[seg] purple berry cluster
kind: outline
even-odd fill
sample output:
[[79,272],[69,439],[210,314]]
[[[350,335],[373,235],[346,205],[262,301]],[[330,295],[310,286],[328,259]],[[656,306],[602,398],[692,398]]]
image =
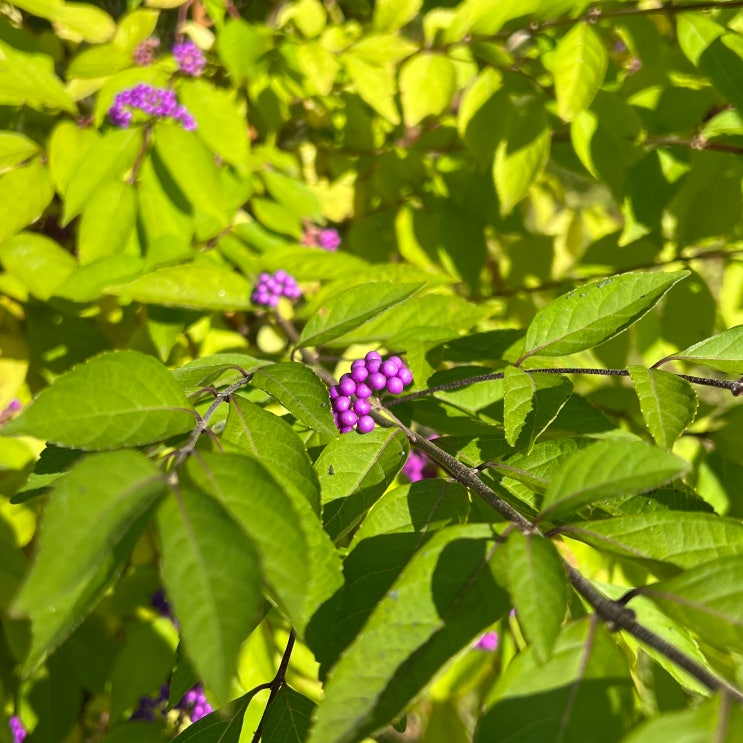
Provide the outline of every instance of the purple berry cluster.
[[172,49],[173,54],[179,66],[179,71],[190,76],[200,76],[206,64],[206,60],[200,48],[192,41],[189,40],[184,42],[175,44]]
[[338,384],[331,387],[329,392],[336,426],[342,434],[355,430],[359,433],[368,433],[374,430],[375,422],[370,415],[371,407],[369,400],[373,393],[385,390],[392,394],[400,394],[404,387],[413,382],[413,376],[410,370],[397,355],[383,361],[379,353],[373,351],[366,354],[365,358],[356,360],[352,363],[351,372],[342,375]]
[[151,65],[155,57],[155,52],[160,44],[160,40],[156,37],[151,37],[141,42],[136,48],[133,54],[133,60],[136,66],[147,66]]
[[9,725],[11,732],[13,743],[22,743],[26,737],[27,732],[20,720],[16,715],[9,718]]
[[489,631],[479,638],[473,647],[478,650],[482,650],[488,652],[494,652],[497,650],[499,643],[499,636],[497,632],[493,631]]
[[[163,684],[157,697],[144,696],[140,698],[138,705],[130,717],[131,720],[153,721],[158,718],[167,716],[170,689],[169,684]],[[188,691],[178,703],[175,708],[179,711],[193,723],[212,712],[213,708],[207,700],[202,686],[197,684]]]
[[258,282],[254,288],[251,299],[254,304],[269,307],[276,307],[283,296],[295,301],[301,297],[302,293],[295,279],[285,271],[279,270],[272,274],[264,272],[260,274]]
[[425,454],[414,451],[410,451],[407,459],[401,471],[408,479],[412,483],[434,476],[435,470],[431,467],[431,463]]
[[337,251],[341,244],[341,239],[337,229],[329,228],[322,229],[314,225],[309,225],[305,227],[305,232],[302,240],[302,244],[312,247],[317,247],[332,252]]
[[124,90],[117,94],[111,107],[108,112],[109,117],[114,125],[125,129],[131,125],[133,115],[131,109],[140,110],[149,115],[161,118],[170,118],[177,122],[187,131],[194,131],[197,127],[195,120],[186,108],[178,103],[175,91],[167,88],[159,88],[146,84],[141,83],[129,89]]

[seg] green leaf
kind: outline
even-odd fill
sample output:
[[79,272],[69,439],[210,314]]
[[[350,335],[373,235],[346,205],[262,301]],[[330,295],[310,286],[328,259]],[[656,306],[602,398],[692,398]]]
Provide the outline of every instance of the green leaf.
[[732,743],[737,740],[737,731],[743,730],[743,713],[738,705],[728,703],[725,694],[721,693],[693,708],[670,711],[647,720],[634,729],[623,739],[623,743],[655,743],[662,740],[672,740],[676,743],[708,743],[712,741],[728,741]]
[[425,284],[397,284],[390,282],[378,282],[350,288],[329,299],[326,305],[313,314],[304,328],[297,343],[301,347],[312,345],[322,345],[338,338],[368,321],[379,317],[388,310],[398,305],[421,289]]
[[504,134],[504,130],[507,120],[503,114],[504,106],[509,106],[508,91],[503,88],[503,76],[499,71],[492,68],[486,68],[468,87],[463,94],[457,117],[457,127],[461,137],[468,149],[479,159],[487,162],[494,154],[498,143]]
[[253,378],[253,385],[260,388],[275,398],[293,415],[304,424],[321,433],[332,436],[337,436],[337,430],[333,423],[329,405],[328,391],[325,385],[311,369],[299,363],[284,362],[265,366],[257,370]]
[[626,440],[605,440],[592,445],[572,455],[560,468],[551,481],[544,496],[542,518],[554,519],[574,512],[586,505],[599,501],[642,492],[656,488],[685,473],[689,468],[689,464],[676,456],[641,442]]
[[243,718],[250,702],[254,696],[263,690],[259,687],[250,691],[231,703],[227,709],[222,708],[202,718],[193,724],[189,725],[178,735],[173,739],[173,743],[239,743],[243,726]]
[[233,81],[233,85],[240,85],[254,73],[256,61],[272,48],[271,29],[265,28],[248,23],[242,19],[230,19],[225,25],[217,37],[217,46],[219,54]]
[[237,395],[233,399],[221,438],[228,450],[246,452],[260,461],[271,474],[294,499],[302,499],[310,504],[315,513],[320,513],[320,484],[304,445],[299,436],[285,420]]
[[717,559],[743,553],[743,523],[707,513],[671,511],[655,511],[633,516],[624,516],[596,521],[572,523],[561,528],[561,533],[586,543],[603,552],[629,559],[645,565],[656,572],[664,569],[666,574],[677,572],[667,569],[669,565],[679,569],[688,569]]
[[155,149],[173,180],[189,202],[195,212],[203,214],[206,219],[199,236],[203,239],[216,235],[229,224],[231,215],[226,208],[224,191],[217,166],[211,153],[194,132],[189,132],[169,122],[159,122],[156,126]]
[[113,40],[114,45],[124,50],[131,56],[141,42],[147,39],[155,30],[159,15],[158,11],[141,8],[128,13],[121,17]]
[[210,263],[200,263],[192,262],[161,268],[143,275],[128,283],[110,287],[108,293],[129,298],[141,302],[196,309],[210,309],[226,311],[245,310],[251,306],[250,298],[252,291],[252,286],[244,277],[229,268]]
[[428,116],[437,116],[443,113],[450,107],[456,88],[456,69],[451,60],[442,55],[423,52],[405,61],[400,71],[399,85],[405,125],[409,127],[415,126]]
[[248,156],[249,137],[247,135],[245,119],[236,102],[234,95],[222,89],[216,88],[204,80],[196,79],[184,82],[179,89],[179,97],[196,120],[198,137],[216,154],[226,161],[239,167],[245,167]]
[[548,428],[572,393],[573,386],[565,376],[540,373],[528,373],[516,367],[510,366],[505,369],[504,388],[504,423],[507,441],[512,447],[525,449],[528,454],[536,439]]
[[161,504],[157,519],[162,551],[162,571],[166,592],[173,605],[189,655],[198,674],[213,691],[219,701],[224,702],[230,697],[231,680],[236,670],[238,653],[242,643],[260,621],[262,604],[260,557],[242,529],[216,500],[182,485]]
[[173,667],[178,641],[178,631],[169,618],[157,616],[153,621],[129,624],[126,628],[126,641],[117,656],[110,673],[111,695],[111,715],[114,720],[119,718],[127,709],[135,707],[140,697],[150,694],[161,687],[163,677],[168,677]]
[[34,155],[38,150],[38,145],[32,140],[22,134],[10,131],[0,131],[0,170],[15,166]]
[[54,296],[67,299],[73,302],[91,302],[100,298],[107,293],[110,286],[132,279],[141,273],[144,267],[144,261],[137,256],[126,254],[118,254],[100,258],[85,266],[81,266],[67,277],[54,291]]
[[239,353],[218,353],[209,356],[192,360],[180,368],[172,370],[173,377],[183,386],[185,392],[189,394],[207,385],[212,385],[217,387],[229,385],[243,378],[243,374],[236,367],[248,372],[266,364],[264,360],[257,359],[247,354]]
[[78,113],[76,104],[65,89],[62,82],[54,72],[54,60],[49,54],[22,52],[0,39],[0,55],[4,63],[0,68],[0,105],[19,106],[27,105],[36,108],[43,106],[60,109],[74,115]]
[[12,613],[31,618],[33,637],[31,649],[26,660],[26,668],[29,672],[80,623],[97,599],[109,576],[123,565],[134,540],[144,525],[142,519],[164,488],[163,478],[157,467],[142,455],[133,451],[118,451],[88,456],[74,464],[68,473],[56,481],[46,507],[37,553],[32,569],[15,602]]
[[87,48],[75,56],[67,69],[67,76],[71,79],[92,79],[110,76],[131,66],[133,62],[132,53],[109,44]]
[[361,435],[354,432],[343,434],[328,444],[315,462],[315,468],[319,476],[324,507],[324,521],[326,529],[333,539],[338,539],[359,523],[364,514],[387,488],[403,465],[407,452],[406,438],[400,429],[376,429],[370,433]]
[[422,4],[422,0],[379,0],[375,3],[372,22],[375,30],[382,32],[396,31],[404,26],[414,18],[420,11]]
[[343,564],[344,585],[312,618],[306,634],[307,642],[321,665],[321,677],[338,660],[342,653],[357,635],[368,617],[383,598],[412,557],[435,533],[448,526],[464,523],[469,509],[467,492],[458,484],[438,479],[425,479],[418,482],[396,488],[384,494],[369,513],[355,534]]
[[677,36],[679,45],[686,56],[695,66],[699,65],[701,56],[713,41],[725,33],[725,28],[715,22],[707,16],[697,13],[690,12],[680,14],[677,20]]
[[743,374],[743,325],[738,325],[697,343],[662,360],[659,364],[674,360],[680,360],[703,365],[719,371],[735,374]]
[[493,177],[500,204],[500,210],[502,217],[508,215],[527,193],[544,168],[548,160],[551,146],[551,134],[541,101],[533,101],[519,107],[513,106],[507,109],[509,117],[505,137],[497,145],[493,167]]
[[298,180],[272,170],[266,170],[262,176],[269,194],[280,204],[290,211],[295,217],[317,221],[322,218],[322,211],[319,199],[306,185]]
[[63,446],[85,449],[103,449],[139,446],[163,440],[191,429],[195,425],[188,400],[165,366],[152,357],[136,351],[124,350],[100,354],[75,367],[57,379],[52,386],[42,390],[31,405],[2,429],[2,435],[29,435]]
[[575,116],[589,107],[603,82],[608,63],[608,56],[602,40],[592,26],[587,23],[576,23],[556,46],[553,69],[558,115],[565,121],[572,121]]
[[559,741],[574,743],[618,743],[635,718],[634,686],[629,671],[627,661],[614,639],[604,627],[589,618],[565,626],[556,642],[551,659],[545,664],[541,664],[534,648],[527,648],[514,657],[497,683],[476,728],[473,743],[486,743],[497,740],[512,743],[555,743]]
[[399,114],[395,101],[396,88],[394,75],[388,67],[370,64],[348,52],[342,58],[344,65],[361,99],[391,123],[397,126],[400,122]]
[[332,91],[340,69],[340,65],[335,56],[316,41],[308,41],[297,48],[297,60],[300,67],[314,88],[314,92],[327,97]]
[[137,195],[133,186],[122,181],[114,181],[104,185],[94,193],[84,208],[80,225],[78,240],[78,254],[81,264],[89,264],[99,258],[118,254],[124,251],[134,229],[137,213]]
[[17,167],[0,177],[0,244],[40,217],[51,201],[55,194],[48,170],[44,167],[39,159],[35,158],[30,163]]
[[284,685],[271,703],[266,712],[263,729],[263,740],[272,743],[301,743],[306,740],[317,705],[306,697],[288,686]]
[[31,295],[43,301],[47,300],[76,268],[76,262],[72,256],[58,244],[46,236],[29,232],[23,232],[0,244],[0,259],[6,271],[18,279],[28,290]]
[[515,529],[508,537],[506,548],[509,565],[508,588],[518,613],[519,623],[526,637],[533,646],[538,659],[543,663],[549,660],[567,609],[567,586],[563,564],[552,542],[545,537],[529,535],[525,536]]
[[688,271],[657,273],[627,273],[593,282],[579,289],[573,290],[551,302],[534,316],[527,330],[524,353],[518,363],[533,355],[566,355],[594,347],[621,333],[647,313],[674,284],[689,275]]
[[143,144],[143,134],[140,128],[111,131],[90,146],[80,161],[64,192],[65,199],[63,225],[69,223],[72,218],[81,212],[92,196],[104,184],[113,181],[120,180],[133,165]]
[[641,594],[651,599],[668,615],[701,636],[704,640],[715,646],[725,650],[743,651],[743,588],[740,577],[743,566],[743,554],[730,557],[720,558],[689,570],[675,577],[641,588]]
[[259,553],[264,577],[283,612],[302,635],[308,620],[342,583],[340,563],[332,544],[304,494],[284,491],[275,477],[255,459],[236,454],[214,454],[202,451],[201,458],[189,461],[189,473],[200,489],[217,499],[242,529]]
[[58,34],[63,38],[69,38],[76,41],[84,40],[93,43],[100,43],[106,41],[114,34],[116,26],[113,20],[105,11],[86,3],[63,2],[62,0],[21,0],[17,5],[30,13],[47,19],[53,23]]
[[643,416],[650,432],[658,446],[670,450],[676,441],[694,420],[698,404],[698,398],[690,383],[676,375],[657,369],[648,369],[642,366],[630,366],[628,370],[638,396]]
[[323,702],[318,708],[315,724],[309,739],[310,743],[349,743],[359,740],[396,718],[443,664],[507,611],[510,603],[495,571],[497,544],[490,539],[491,531],[486,524],[451,527],[437,533],[411,561],[373,612],[359,634],[330,672]]

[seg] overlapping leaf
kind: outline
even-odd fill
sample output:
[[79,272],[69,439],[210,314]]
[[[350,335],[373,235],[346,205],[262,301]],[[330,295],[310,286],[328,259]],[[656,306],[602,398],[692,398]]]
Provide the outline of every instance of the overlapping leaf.
[[673,360],[680,360],[702,365],[724,372],[735,374],[743,374],[743,325],[738,325],[697,343],[664,359],[663,363]]

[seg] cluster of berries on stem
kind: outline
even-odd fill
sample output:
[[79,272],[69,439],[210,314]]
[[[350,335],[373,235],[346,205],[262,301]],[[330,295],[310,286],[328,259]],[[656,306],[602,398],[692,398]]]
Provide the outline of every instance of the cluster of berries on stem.
[[27,732],[20,720],[16,715],[9,718],[9,725],[13,743],[22,743],[27,736]]
[[131,109],[143,111],[147,115],[159,118],[172,119],[181,125],[184,130],[192,131],[197,128],[196,121],[184,105],[179,105],[175,91],[168,88],[159,88],[142,83],[122,91],[116,95],[113,105],[109,108],[108,115],[114,125],[123,128],[127,128],[131,125],[133,117]]
[[333,228],[321,228],[314,225],[307,225],[302,239],[302,244],[311,247],[317,247],[332,252],[337,251],[341,244],[341,238],[337,230]]
[[300,298],[302,293],[294,277],[281,269],[272,274],[265,272],[261,273],[252,293],[251,300],[254,304],[269,307],[276,307],[282,296],[294,301]]
[[370,414],[371,406],[369,399],[374,393],[385,390],[391,394],[400,394],[406,386],[413,382],[413,374],[397,355],[384,361],[379,353],[373,351],[366,354],[365,358],[356,360],[352,363],[351,372],[342,375],[337,385],[333,385],[329,390],[335,424],[341,433],[346,433],[355,429],[358,433],[369,433],[375,429],[375,423]]
[[192,41],[188,40],[181,43],[175,44],[172,49],[173,54],[179,66],[179,72],[192,76],[200,76],[206,64],[206,60],[200,48]]
[[[170,688],[168,684],[163,684],[157,697],[144,696],[140,698],[138,706],[129,718],[133,720],[153,721],[159,717],[164,717],[167,713]],[[212,712],[213,708],[207,700],[202,686],[198,683],[185,694],[175,707],[193,723]]]

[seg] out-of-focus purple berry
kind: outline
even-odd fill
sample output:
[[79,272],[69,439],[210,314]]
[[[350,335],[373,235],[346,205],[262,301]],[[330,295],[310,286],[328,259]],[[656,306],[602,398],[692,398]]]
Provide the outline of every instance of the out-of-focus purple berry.
[[173,46],[172,52],[178,64],[180,72],[192,76],[200,76],[206,64],[206,60],[202,52],[193,41],[188,40]]
[[278,305],[281,296],[294,300],[301,298],[301,290],[293,277],[283,270],[279,270],[272,275],[263,271],[259,276],[258,281],[254,288],[251,298],[252,302],[257,305],[274,307]]
[[386,386],[388,393],[397,395],[403,392],[404,385],[402,381],[399,377],[393,377],[388,379],[387,378]]
[[378,372],[374,372],[369,375],[367,382],[368,386],[377,391],[384,389],[387,383],[387,379],[382,373]]
[[160,44],[160,40],[156,37],[151,37],[141,42],[138,45],[135,50],[132,57],[134,64],[138,66],[150,66],[154,60],[156,50]]
[[334,411],[340,414],[350,409],[351,405],[351,401],[350,397],[346,396],[338,396],[332,403],[332,407]]
[[12,716],[9,720],[9,725],[14,743],[22,743],[26,737],[27,732],[20,720],[18,716]]
[[337,384],[330,387],[329,394],[331,400],[335,400],[340,394]]
[[194,118],[186,108],[178,105],[175,92],[166,88],[159,88],[146,84],[141,83],[129,89],[122,91],[115,96],[114,103],[109,109],[108,114],[113,124],[122,128],[128,127],[132,121],[132,112],[126,108],[138,109],[150,116],[161,118],[171,118],[182,126],[186,130],[195,130],[197,126]]
[[493,652],[498,649],[499,639],[498,633],[494,631],[491,631],[484,634],[474,645],[474,649],[483,650],[489,652]]
[[362,434],[369,433],[374,430],[375,426],[375,422],[371,416],[367,415],[362,415],[359,419],[357,423],[357,431]]
[[340,392],[344,395],[352,395],[356,392],[357,383],[350,375],[345,374],[340,378],[339,388]]
[[331,229],[321,229],[318,236],[318,241],[319,247],[329,251],[336,251],[341,244],[341,239],[337,230],[331,228]]

